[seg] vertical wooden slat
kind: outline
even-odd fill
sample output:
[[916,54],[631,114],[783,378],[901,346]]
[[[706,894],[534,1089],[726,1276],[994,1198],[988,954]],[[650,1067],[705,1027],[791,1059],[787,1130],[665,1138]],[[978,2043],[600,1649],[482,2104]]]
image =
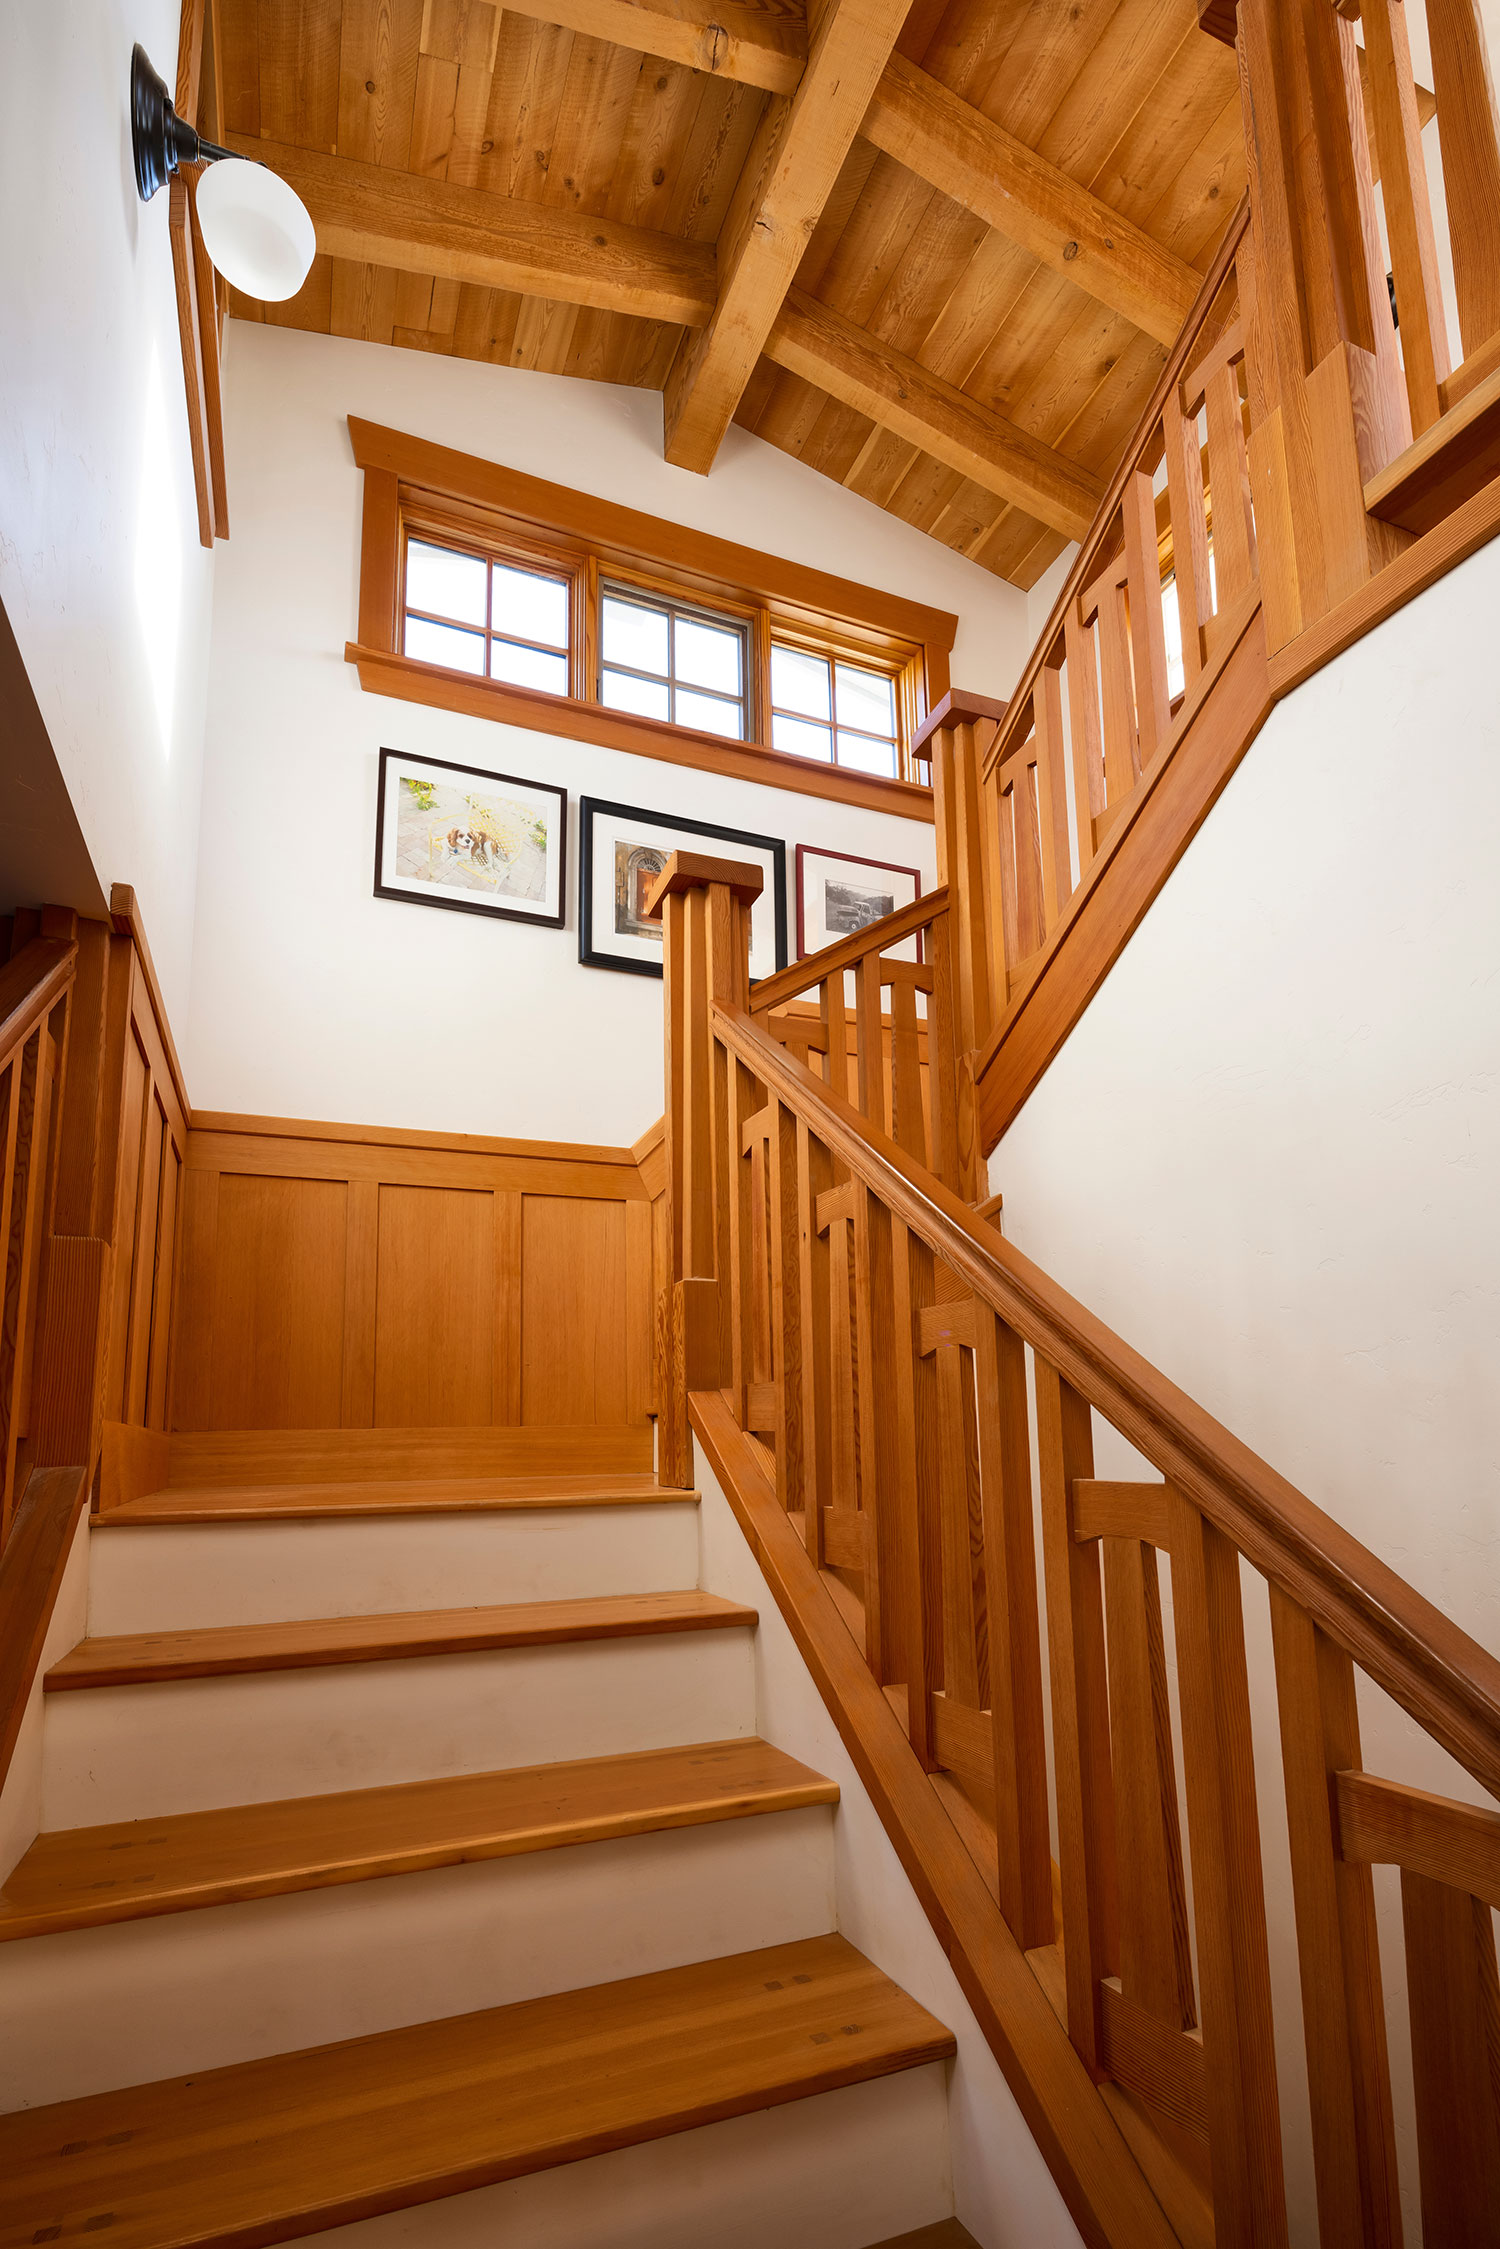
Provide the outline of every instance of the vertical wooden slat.
[[1059,668],[1049,664],[1040,671],[1035,690],[1036,785],[1042,873],[1042,911],[1044,935],[1051,933],[1072,893],[1072,877]]
[[1093,631],[1083,623],[1077,602],[1069,605],[1065,625],[1068,677],[1069,726],[1071,739],[1080,877],[1086,875],[1097,850],[1096,824],[1107,803],[1100,725],[1100,710],[1096,644]]
[[1402,1869],[1401,1888],[1409,2002],[1424,2249],[1464,2249],[1494,2241],[1500,2205],[1500,1995],[1491,1907],[1487,1903],[1408,1869]]
[[1190,691],[1203,666],[1202,626],[1213,614],[1213,589],[1210,569],[1206,510],[1197,415],[1185,413],[1180,384],[1169,397],[1163,419],[1175,582],[1186,688]]
[[852,1257],[852,1307],[855,1447],[863,1552],[866,1657],[877,1679],[884,1681],[889,1675],[879,1535],[878,1422],[874,1391],[874,1317],[872,1259],[872,1214],[875,1198],[861,1181],[852,1180],[853,1210],[849,1232]]
[[935,917],[927,932],[927,955],[933,981],[928,1004],[928,1080],[931,1133],[930,1164],[945,1184],[956,1193],[962,1193],[957,1100],[956,1028],[953,1011],[950,916],[946,911]]
[[1095,1543],[1077,1543],[1072,1534],[1071,1483],[1093,1475],[1091,1409],[1049,1363],[1038,1355],[1034,1361],[1052,1705],[1052,1722],[1069,2036],[1091,2071],[1100,2074],[1102,2045],[1100,1983],[1116,1966],[1115,1832],[1099,1558]]
[[[857,1502],[858,1472],[851,1251],[848,1184],[826,1192],[817,1215],[819,1234],[823,1241],[827,1275],[826,1320],[821,1324],[827,1347],[828,1451],[828,1507],[852,1512]],[[823,1546],[823,1525],[818,1523],[817,1552],[821,1561]]]
[[843,1099],[850,1099],[848,1044],[848,1019],[845,996],[845,975],[841,970],[835,977],[822,979],[818,986],[820,1022],[824,1041],[824,1077],[831,1090]]
[[1219,607],[1226,608],[1247,592],[1255,576],[1254,535],[1238,361],[1218,365],[1207,381],[1205,400],[1213,506],[1213,534]]
[[920,1030],[916,991],[930,980],[918,964],[895,961],[884,963],[884,972],[891,981],[890,1136],[920,1163],[927,1160],[926,1130],[922,1098]]
[[1284,2249],[1287,2235],[1259,1825],[1257,1812],[1238,1554],[1229,1540],[1170,1485],[1168,1499],[1173,1599],[1191,1852],[1217,2249]]
[[908,1737],[925,1768],[933,1766],[931,1696],[935,1681],[935,1637],[932,1620],[936,1591],[928,1511],[935,1497],[933,1363],[918,1350],[920,1309],[932,1296],[932,1255],[898,1218],[877,1212],[872,1223],[873,1377],[880,1434],[877,1468],[881,1498],[876,1533],[883,1542],[883,1626],[888,1678],[908,1685]]
[[1152,475],[1140,468],[1129,477],[1121,503],[1128,582],[1130,636],[1139,764],[1143,769],[1149,764],[1170,726],[1170,700],[1167,679],[1162,600]]
[[808,1508],[806,1544],[817,1566],[822,1567],[824,1510],[834,1504],[836,1478],[834,1437],[841,1406],[834,1370],[833,1340],[830,1331],[834,1294],[832,1246],[818,1222],[818,1198],[831,1185],[832,1167],[827,1150],[802,1120],[797,1121],[799,1281],[799,1316],[803,1350],[803,1416]]
[[857,1105],[861,1113],[881,1132],[887,1130],[881,999],[881,963],[877,954],[863,956],[854,970],[857,1079]]
[[807,1506],[808,1484],[802,1404],[804,1372],[800,1318],[797,1128],[794,1116],[781,1102],[772,1099],[766,1150],[768,1184],[773,1375],[778,1400],[777,1461],[778,1496],[789,1512],[801,1511]]
[[1139,1540],[1110,1537],[1101,1541],[1106,1600],[1110,1725],[1116,1827],[1120,1981],[1125,1996],[1174,2029],[1188,2028],[1196,2019],[1163,1638],[1158,1566],[1155,1550]]
[[1450,373],[1448,340],[1407,29],[1405,0],[1366,0],[1362,13],[1369,90],[1400,331],[1404,374],[1414,435],[1419,435],[1440,417],[1442,406],[1439,386]]
[[1098,594],[1098,647],[1102,695],[1103,751],[1108,804],[1114,808],[1132,793],[1141,770],[1141,750],[1138,738],[1134,680],[1132,674],[1129,628],[1123,595],[1127,569],[1123,557],[1105,575]]
[[1313,2137],[1321,2249],[1400,2249],[1402,2230],[1372,1874],[1367,1865],[1342,1862],[1338,1855],[1331,1791],[1336,1772],[1360,1769],[1361,1751],[1353,1664],[1273,1582],[1270,1602]]
[[751,1111],[759,1105],[747,1071],[737,1058],[732,1056],[727,1087],[728,1169],[723,1188],[728,1202],[730,1279],[730,1380],[734,1393],[736,1418],[747,1427],[747,1387],[755,1378],[755,1246],[752,1167],[745,1146],[745,1131]]
[[[341,1421],[345,1427],[373,1427],[375,1407],[377,1284],[379,1225],[379,1181],[349,1180],[346,1190]],[[496,1196],[497,1250],[497,1362],[494,1390],[497,1419],[520,1421],[519,1309],[520,1295],[520,1196]],[[515,1326],[514,1362],[501,1365],[501,1337],[509,1338],[511,1318]],[[514,1413],[500,1410],[499,1401],[514,1401]]]
[[1479,0],[1428,0],[1427,13],[1445,192],[1461,334],[1466,356],[1500,330],[1500,143],[1485,31]]
[[32,1246],[38,1230],[40,1109],[45,1083],[45,1026],[36,1027],[11,1066],[12,1094],[8,1124],[8,1220],[2,1244],[4,1254],[3,1293],[0,1297],[0,1542],[8,1531],[16,1500],[15,1467],[23,1413],[24,1345]]
[[957,1341],[946,1341],[936,1348],[942,1600],[942,1646],[943,1694],[948,1701],[975,1710],[989,1707],[987,1621],[984,1598],[984,1568],[977,1432],[971,1362]]
[[975,1302],[973,1352],[981,1489],[986,1607],[990,1625],[990,1677],[1000,1904],[1013,1934],[1024,1950],[1054,1941],[1046,1757],[1024,1347],[1018,1335],[985,1306]]

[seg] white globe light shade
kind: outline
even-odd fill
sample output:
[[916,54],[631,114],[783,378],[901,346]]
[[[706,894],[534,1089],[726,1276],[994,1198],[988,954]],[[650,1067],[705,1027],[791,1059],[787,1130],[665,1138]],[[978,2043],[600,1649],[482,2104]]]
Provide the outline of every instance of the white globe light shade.
[[196,210],[204,244],[212,263],[241,294],[263,301],[281,301],[297,293],[306,277],[317,247],[313,223],[299,197],[276,173],[252,161],[238,159],[215,161],[200,176],[196,192]]

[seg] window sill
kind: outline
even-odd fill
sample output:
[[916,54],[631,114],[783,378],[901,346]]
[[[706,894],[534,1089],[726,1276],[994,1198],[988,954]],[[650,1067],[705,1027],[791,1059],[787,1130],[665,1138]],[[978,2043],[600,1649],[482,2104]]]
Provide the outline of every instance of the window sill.
[[777,789],[835,800],[909,819],[934,821],[931,787],[818,764],[756,743],[743,743],[583,701],[479,678],[352,642],[346,644],[345,659],[356,666],[363,691],[574,739],[682,766],[712,771]]

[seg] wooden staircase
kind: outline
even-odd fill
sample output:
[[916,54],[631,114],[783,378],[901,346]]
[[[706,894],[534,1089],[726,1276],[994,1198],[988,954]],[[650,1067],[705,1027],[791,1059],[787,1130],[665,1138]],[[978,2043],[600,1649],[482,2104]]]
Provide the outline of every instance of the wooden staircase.
[[[597,2243],[870,2243],[906,2214],[919,2242],[949,2242],[944,2073],[953,2035],[836,1932],[831,1821],[838,1787],[754,1733],[753,1608],[697,1589],[696,1495],[559,1472],[520,1491],[479,1479],[313,1479],[168,1487],[103,1513],[91,1532],[90,1632],[44,1674],[45,1824],[0,1895],[0,2249],[107,2232],[124,2249],[272,2243],[422,2205],[402,2238]],[[416,1611],[378,1605],[400,1568],[390,1537],[416,1530],[432,1605]],[[648,1524],[624,1566],[609,1526]],[[777,2122],[812,2102],[817,2123]],[[243,1450],[261,1472],[261,1432]]]

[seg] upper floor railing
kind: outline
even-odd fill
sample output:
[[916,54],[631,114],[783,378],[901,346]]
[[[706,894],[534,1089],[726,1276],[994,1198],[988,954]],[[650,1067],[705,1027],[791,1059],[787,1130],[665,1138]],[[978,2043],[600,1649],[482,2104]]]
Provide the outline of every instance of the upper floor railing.
[[[1124,2102],[1131,2149],[1184,2238],[1239,2244],[1400,2244],[1403,2182],[1429,2249],[1493,2241],[1500,2202],[1500,1993],[1491,1913],[1500,1893],[1500,1663],[991,1230],[915,1155],[768,1032],[768,1010],[748,1007],[748,909],[757,870],[677,860],[662,879],[669,1024],[668,1192],[679,1251],[663,1309],[663,1477],[686,1481],[688,1392],[714,1391],[770,1452],[777,1499],[838,1591],[841,1609],[971,1851],[987,1864],[1001,1911],[1093,2080]],[[1359,1698],[1373,1688],[1406,1712],[1405,1769],[1365,1769]],[[1473,1777],[1480,1802],[1425,1791],[1437,1746]],[[1374,1867],[1399,1870],[1399,1911],[1379,1910]],[[1298,2146],[1311,2143],[1311,2180],[1297,2185]]]

